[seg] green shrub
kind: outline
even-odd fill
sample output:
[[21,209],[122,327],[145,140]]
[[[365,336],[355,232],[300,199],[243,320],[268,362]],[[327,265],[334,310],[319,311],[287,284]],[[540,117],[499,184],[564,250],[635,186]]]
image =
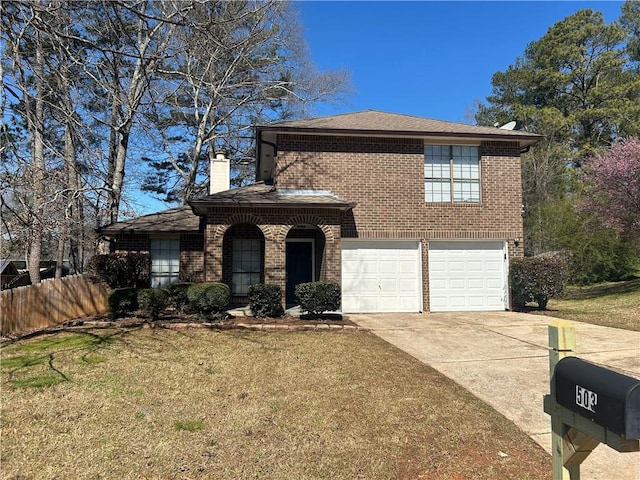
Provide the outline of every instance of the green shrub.
[[281,289],[278,285],[270,284],[255,284],[248,287],[248,294],[249,306],[254,317],[278,317],[284,314],[282,306],[282,293]]
[[556,256],[543,256],[519,258],[512,258],[510,265],[510,280],[513,302],[516,307],[522,307],[528,302],[536,302],[540,309],[546,309],[549,298],[560,296],[563,292],[569,277],[568,262],[562,257]]
[[640,249],[631,241],[611,229],[604,228],[588,211],[575,212],[575,201],[568,197],[545,205],[540,209],[525,217],[525,231],[528,230],[532,236],[531,241],[525,242],[526,246],[540,245],[550,250],[563,252],[569,264],[570,277],[569,283],[585,285],[607,281],[619,281],[632,277],[640,259]]
[[191,284],[187,289],[187,298],[189,311],[196,313],[203,318],[208,319],[220,318],[225,310],[227,309],[230,302],[230,290],[227,285],[220,283],[200,283],[198,284]]
[[137,298],[139,309],[150,315],[152,319],[157,319],[160,313],[164,311],[168,305],[169,295],[166,290],[159,288],[151,288],[147,289],[142,289],[138,290]]
[[630,242],[617,236],[614,231],[595,231],[589,235],[584,234],[584,240],[580,245],[576,245],[569,255],[570,283],[585,285],[607,281],[619,281],[627,279],[633,276],[636,263],[640,257],[638,249]]
[[340,308],[341,300],[341,290],[338,284],[330,282],[311,282],[296,285],[294,293],[300,304],[302,310],[307,312],[313,316],[320,316],[321,313],[329,311],[335,311]]
[[121,317],[135,312],[138,308],[138,296],[136,288],[120,288],[110,291],[108,301],[111,317],[116,318]]
[[171,306],[173,306],[178,313],[190,313],[188,306],[188,302],[187,291],[192,284],[190,283],[176,283],[174,284],[170,284],[164,287],[167,292],[169,297],[168,301]]
[[91,280],[95,282],[106,282],[111,289],[136,287],[147,287],[149,283],[150,257],[148,253],[126,252],[120,252],[101,255],[95,255],[90,259],[88,267],[88,274]]

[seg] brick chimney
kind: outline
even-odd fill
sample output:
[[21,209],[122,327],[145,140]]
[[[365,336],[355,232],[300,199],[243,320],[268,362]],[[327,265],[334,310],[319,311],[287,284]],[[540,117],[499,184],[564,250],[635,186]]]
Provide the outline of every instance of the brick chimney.
[[230,162],[226,155],[227,155],[227,151],[223,149],[215,150],[215,157],[210,155],[210,183],[209,194],[214,194],[220,192],[225,191],[230,189]]

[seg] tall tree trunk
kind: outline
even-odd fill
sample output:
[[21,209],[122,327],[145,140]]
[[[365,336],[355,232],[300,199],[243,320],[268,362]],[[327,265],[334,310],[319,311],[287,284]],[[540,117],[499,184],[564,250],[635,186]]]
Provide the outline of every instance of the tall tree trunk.
[[[76,161],[76,151],[74,137],[73,110],[68,92],[68,77],[63,74],[61,79],[63,100],[65,113],[64,156],[65,176],[64,215],[61,224],[57,255],[56,278],[61,278],[63,268],[65,248],[68,243],[69,255],[74,261],[77,257],[78,245],[78,233],[82,231],[79,214],[79,210],[83,207],[78,200],[80,189]],[[76,264],[73,269],[76,270]]]
[[118,218],[125,174],[125,165],[131,126],[131,122],[127,122],[117,133],[118,139],[115,151],[115,161],[113,167],[111,184],[109,190],[107,210],[110,223],[117,222]]
[[46,192],[45,187],[44,133],[44,84],[43,65],[44,61],[39,34],[36,34],[34,76],[36,90],[35,95],[35,111],[29,117],[33,143],[32,148],[33,154],[31,175],[33,195],[33,202],[32,206],[33,218],[28,240],[29,248],[29,273],[32,284],[40,283],[40,265],[42,253],[44,205]]
[[[112,198],[111,188],[114,182],[117,159],[118,151],[118,130],[117,126],[121,115],[121,101],[118,96],[117,88],[111,95],[111,109],[109,121],[109,148],[106,181],[106,185],[108,189],[107,198],[107,208],[104,221],[108,223],[112,223],[117,220],[117,211],[115,214],[115,220],[111,209],[115,199]],[[114,85],[119,85],[118,72],[118,68],[116,64],[113,65]]]
[[55,278],[58,279],[62,278],[64,258],[66,239],[69,235],[68,232],[68,228],[65,224],[65,226],[61,232],[57,242],[56,261]]
[[[76,141],[78,137],[78,125],[75,105],[71,94],[74,84],[73,80],[72,65],[67,48],[60,48],[59,53],[61,67],[58,72],[59,82],[59,91],[63,107],[64,141],[64,148],[65,188],[68,192],[65,197],[63,235],[64,245],[68,245],[68,253],[70,261],[70,267],[74,274],[83,270],[78,245],[82,243],[82,238],[84,234],[82,185],[77,157]],[[61,19],[65,33],[69,33],[70,21],[64,14]],[[57,265],[60,274],[61,274],[64,260],[65,247],[61,252],[62,256]]]

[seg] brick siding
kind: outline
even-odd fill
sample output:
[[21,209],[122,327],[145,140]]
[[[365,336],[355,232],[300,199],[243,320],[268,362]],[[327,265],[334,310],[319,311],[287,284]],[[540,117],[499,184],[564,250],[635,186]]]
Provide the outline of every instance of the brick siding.
[[181,281],[192,282],[200,282],[204,281],[204,233],[196,234],[182,234],[180,237],[180,277]]
[[342,223],[342,236],[372,238],[415,238],[416,234],[426,238],[499,238],[507,234],[521,236],[521,184],[519,151],[516,143],[487,142],[481,145],[481,204],[458,204],[426,203],[424,199],[424,164],[423,141],[414,139],[401,140],[397,139],[334,137],[315,137],[303,135],[279,136],[278,170],[277,183],[279,188],[314,189],[330,190],[345,199],[357,203],[352,218],[346,216]]
[[[280,135],[278,139],[277,182],[279,188],[314,189],[326,189],[358,205],[343,217],[341,224],[341,237],[377,239],[417,239],[423,241],[423,288],[424,308],[428,311],[428,240],[433,239],[496,239],[507,240],[511,256],[523,256],[521,204],[521,172],[519,146],[516,142],[483,142],[480,146],[481,202],[477,204],[427,203],[424,199],[424,143],[422,139],[389,139],[373,137],[346,137],[295,135]],[[519,247],[515,247],[515,239],[520,239]],[[448,144],[444,141],[437,144]]]
[[120,234],[116,236],[115,242],[116,252],[124,251],[137,252],[141,252],[148,253],[150,248],[149,234]]

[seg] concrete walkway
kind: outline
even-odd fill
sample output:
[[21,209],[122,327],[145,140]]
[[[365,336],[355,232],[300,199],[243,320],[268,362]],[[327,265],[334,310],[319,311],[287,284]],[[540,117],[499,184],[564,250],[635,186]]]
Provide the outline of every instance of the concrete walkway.
[[[490,405],[516,424],[550,453],[551,449],[550,417],[543,412],[543,396],[549,393],[548,346],[547,329],[551,317],[510,312],[484,312],[478,313],[412,314],[361,314],[348,316],[351,320],[444,374]],[[640,333],[575,322],[577,356],[636,378],[640,378]],[[600,444],[581,466],[582,480],[640,480],[640,452],[621,453]]]

